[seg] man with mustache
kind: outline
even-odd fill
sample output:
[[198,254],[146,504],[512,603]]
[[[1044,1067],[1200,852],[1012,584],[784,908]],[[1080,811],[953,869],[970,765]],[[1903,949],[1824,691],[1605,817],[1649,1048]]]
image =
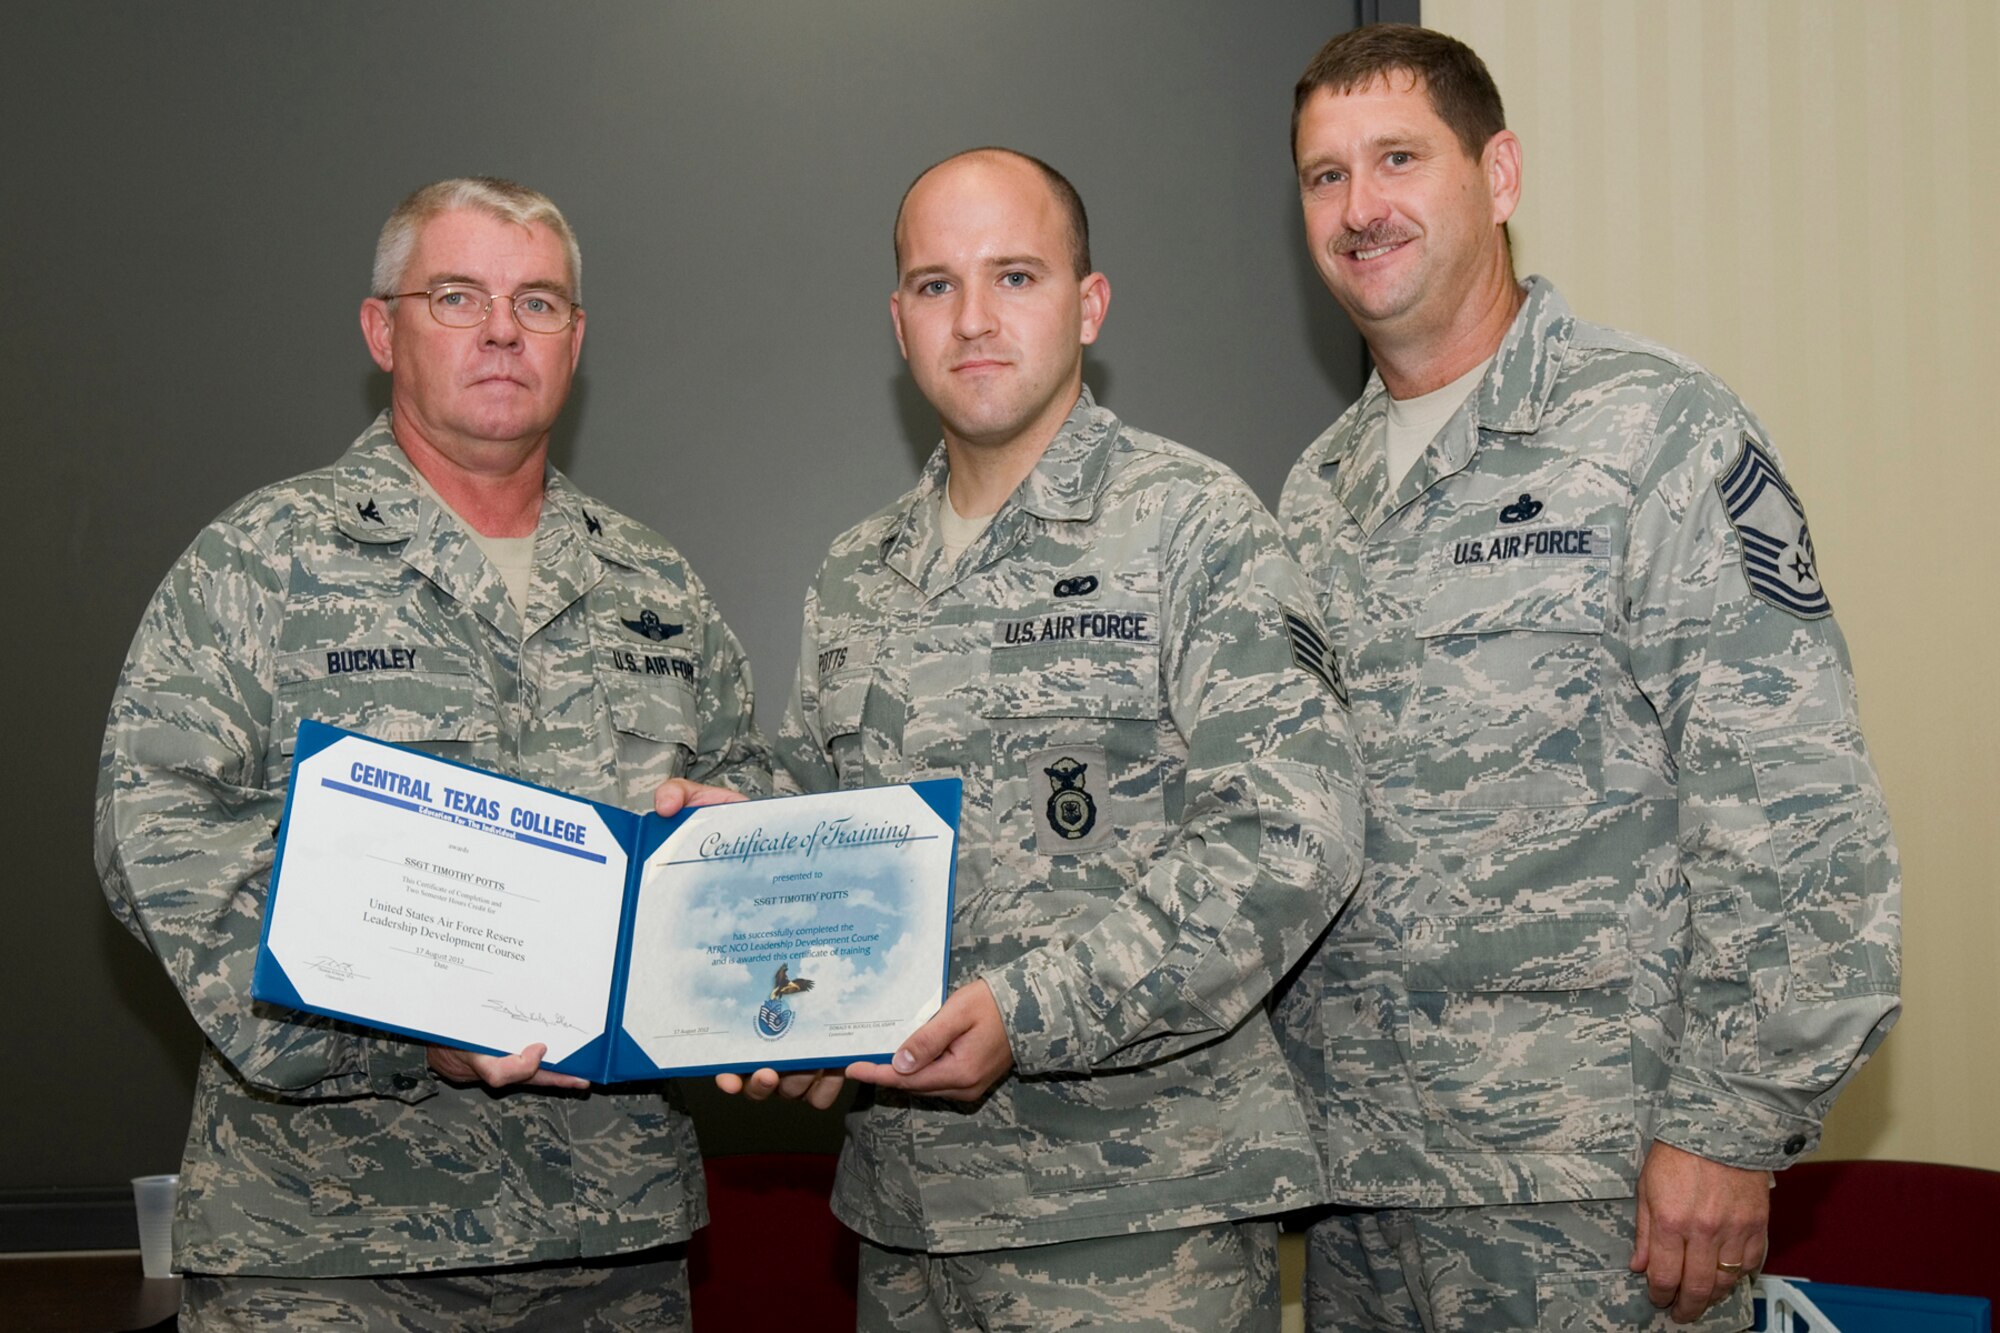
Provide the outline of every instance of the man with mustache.
[[[1309,593],[1267,513],[1237,477],[1188,449],[1125,425],[1082,386],[1082,350],[1104,323],[1111,288],[1092,267],[1082,201],[1053,168],[1015,152],[961,153],[919,176],[898,211],[892,321],[913,379],[939,413],[943,437],[915,489],[837,539],[808,596],[798,685],[779,738],[781,789],[821,790],[950,775],[965,782],[949,998],[885,1065],[853,1064],[844,1075],[867,1084],[851,1117],[833,1208],[862,1238],[860,1323],[864,1330],[1276,1330],[1275,1213],[1320,1197],[1318,1156],[1264,1009],[1265,996],[1323,928],[1350,887],[1359,834],[1342,705]],[[746,1086],[829,1104],[842,1075],[759,1072]]]
[[1673,352],[1574,318],[1546,279],[1515,280],[1506,228],[1522,187],[1521,154],[1485,65],[1458,41],[1416,27],[1365,27],[1328,42],[1296,86],[1294,151],[1310,253],[1326,285],[1365,337],[1376,369],[1361,397],[1299,461],[1280,507],[1345,666],[1366,779],[1367,841],[1362,885],[1279,1004],[1280,1030],[1318,1104],[1337,1209],[1311,1229],[1307,1316],[1315,1330],[1745,1329],[1751,1320],[1744,1277],[1762,1262],[1771,1174],[1814,1148],[1826,1110],[1898,1013],[1898,868],[1883,802],[1858,726],[1854,686],[1799,504],[1762,426],[1720,382]]
[[677,1095],[655,1086],[603,1091],[538,1067],[543,1046],[503,1058],[377,1035],[250,1001],[249,988],[297,723],[308,717],[626,808],[677,808],[768,791],[768,753],[752,725],[752,686],[742,650],[692,571],[658,535],[577,490],[548,464],[549,432],[568,395],[583,336],[579,249],[569,224],[548,197],[503,179],[438,181],[406,198],[383,227],[360,323],[372,358],[391,378],[391,404],[334,464],[250,494],[207,527],[168,573],[137,632],[113,701],[102,757],[96,829],[99,870],[115,914],[159,956],[206,1038],[181,1183],[174,1266],[186,1274],[182,1328],[687,1329],[684,1240],[703,1215],[700,1157]]

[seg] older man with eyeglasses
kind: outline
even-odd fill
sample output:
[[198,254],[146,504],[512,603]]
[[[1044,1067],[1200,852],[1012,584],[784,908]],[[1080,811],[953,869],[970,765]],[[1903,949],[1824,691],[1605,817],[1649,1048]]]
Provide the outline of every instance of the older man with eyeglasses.
[[[540,1046],[504,1058],[374,1035],[250,1001],[249,985],[297,723],[310,717],[613,804],[671,810],[768,790],[769,757],[753,726],[750,674],[740,646],[691,570],[657,534],[577,491],[547,463],[549,432],[568,394],[584,333],[576,237],[550,199],[508,181],[445,180],[410,195],[384,226],[360,323],[373,360],[392,377],[391,404],[334,464],[251,494],[206,528],[170,571],[145,614],[118,685],[103,749],[97,819],[98,864],[115,913],[161,960],[206,1036],[176,1218],[175,1266],[187,1275],[182,1328],[683,1329],[689,1324],[682,1242],[703,1217],[700,1164],[690,1124],[671,1090],[607,1091],[540,1068]],[[634,670],[663,656],[679,659],[671,671]],[[651,624],[675,627],[669,641],[640,635]]]

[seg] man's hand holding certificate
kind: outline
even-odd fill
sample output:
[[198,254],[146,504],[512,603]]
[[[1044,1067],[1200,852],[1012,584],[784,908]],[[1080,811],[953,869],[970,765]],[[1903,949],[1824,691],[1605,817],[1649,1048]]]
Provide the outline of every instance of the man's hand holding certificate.
[[692,806],[670,817],[632,814],[311,723],[302,726],[253,993],[257,998],[446,1045],[506,1055],[545,1043],[545,1069],[600,1082],[762,1067],[815,1068],[886,1057],[939,1006],[944,982],[958,798],[956,781],[745,803]]

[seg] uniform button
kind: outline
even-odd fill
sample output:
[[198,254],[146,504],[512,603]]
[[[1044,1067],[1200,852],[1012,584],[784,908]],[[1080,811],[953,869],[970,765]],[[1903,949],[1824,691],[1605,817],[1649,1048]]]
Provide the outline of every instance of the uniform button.
[[1794,1156],[1804,1151],[1808,1143],[1808,1139],[1803,1135],[1794,1135],[1783,1144],[1783,1152],[1788,1156]]
[[397,1091],[408,1091],[414,1089],[417,1085],[417,1080],[415,1076],[405,1073],[400,1073],[393,1076],[392,1083]]

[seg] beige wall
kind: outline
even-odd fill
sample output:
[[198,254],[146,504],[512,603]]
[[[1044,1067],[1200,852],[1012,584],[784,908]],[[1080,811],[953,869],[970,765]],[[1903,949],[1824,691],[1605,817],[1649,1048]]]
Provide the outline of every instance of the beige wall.
[[1825,1155],[1920,1159],[2000,1168],[2000,1137],[1986,1131],[2000,1115],[2000,809],[2000,440],[1994,413],[2000,378],[2000,7],[1991,0],[1423,0],[1424,22],[1462,38],[1489,62],[1525,148],[1526,188],[1513,228],[1520,271],[1550,275],[1580,315],[1659,339],[1701,360],[1740,392],[1768,426],[1807,505],[1825,581],[1857,667],[1866,729],[1887,789],[1904,863],[1905,1014],[1897,1030],[1831,1116]]

